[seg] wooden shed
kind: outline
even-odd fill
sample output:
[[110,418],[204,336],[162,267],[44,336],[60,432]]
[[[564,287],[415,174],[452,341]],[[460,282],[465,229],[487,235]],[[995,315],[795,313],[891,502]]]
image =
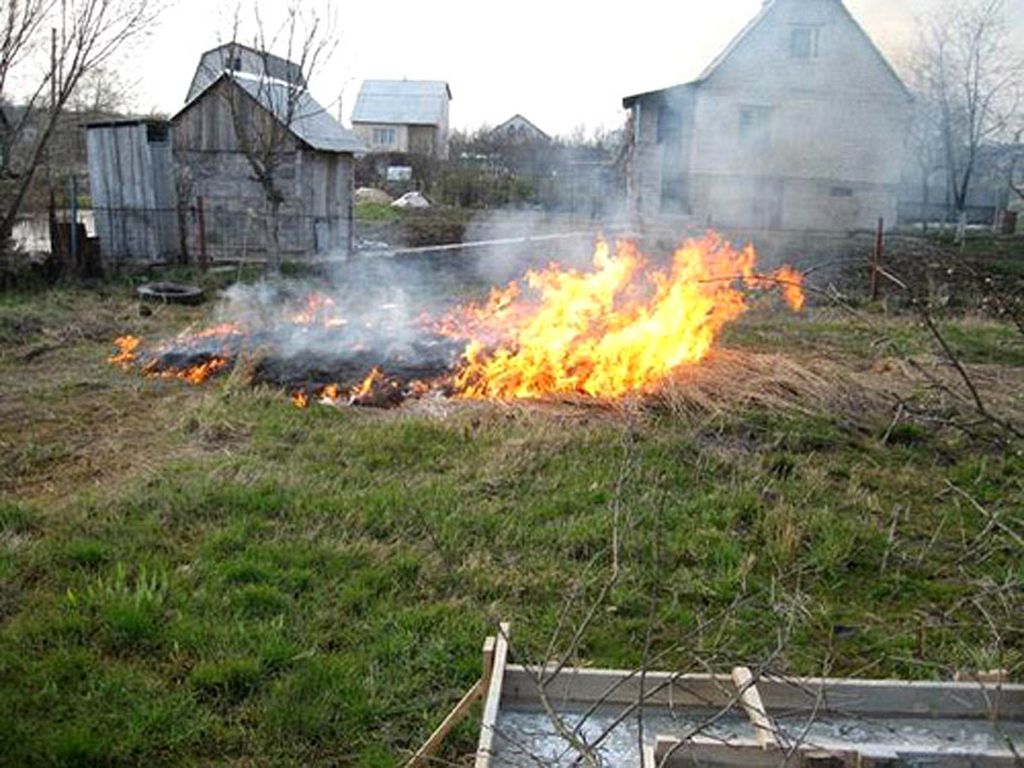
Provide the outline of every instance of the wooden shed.
[[86,134],[90,187],[96,230],[104,259],[109,263],[118,264],[134,261],[163,261],[176,256],[179,252],[176,190],[168,122],[157,120],[124,120],[86,125]]
[[[257,180],[252,161],[252,151],[238,135],[254,125],[275,121],[279,128],[276,141],[275,179],[282,198],[278,215],[280,252],[284,259],[306,259],[318,256],[346,256],[351,250],[353,231],[353,209],[354,153],[364,150],[361,142],[311,97],[302,82],[270,76],[260,59],[255,59],[257,72],[244,72],[247,59],[234,57],[229,67],[211,77],[209,55],[205,55],[188,103],[172,120],[173,149],[180,193],[194,212],[202,199],[204,227],[198,227],[193,216],[186,223],[186,239],[190,253],[197,254],[204,249],[208,258],[260,258],[270,255],[267,224],[271,211],[266,190]],[[200,228],[205,236],[205,248],[199,248]]]

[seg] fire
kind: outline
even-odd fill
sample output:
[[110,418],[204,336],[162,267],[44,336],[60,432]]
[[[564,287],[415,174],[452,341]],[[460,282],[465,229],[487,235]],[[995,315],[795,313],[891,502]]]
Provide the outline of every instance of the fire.
[[142,370],[145,375],[153,378],[170,379],[178,379],[193,385],[202,384],[215,374],[228,368],[232,361],[227,357],[214,356],[204,362],[185,368],[167,368],[157,369],[152,362]]
[[383,383],[385,379],[383,372],[378,367],[374,367],[361,384],[353,389],[351,393],[351,399],[353,402],[366,397],[373,393],[375,387]]
[[614,252],[607,242],[598,243],[591,271],[564,270],[556,265],[526,275],[527,294],[517,283],[493,292],[486,304],[468,307],[445,322],[443,332],[468,340],[460,369],[455,376],[455,390],[465,397],[497,399],[527,398],[557,393],[580,393],[598,397],[616,397],[650,390],[678,367],[706,359],[722,329],[748,309],[746,290],[780,287],[788,304],[796,311],[803,307],[802,275],[787,267],[765,277],[755,272],[756,254],[752,246],[736,249],[718,235],[710,234],[701,239],[687,241],[676,251],[668,268],[658,269],[631,243],[620,242]]
[[327,327],[334,327],[345,324],[345,320],[335,316],[336,306],[335,300],[324,294],[313,292],[306,297],[304,305],[297,311],[291,314],[288,319],[292,324],[305,326],[316,325],[323,325]]
[[[425,315],[405,321],[397,305],[381,304],[367,315],[346,320],[331,296],[315,292],[281,310],[249,315],[245,323],[225,322],[185,333],[150,348],[131,335],[117,339],[109,362],[151,376],[199,384],[245,359],[250,346],[279,353],[297,337],[316,343],[308,347],[325,350],[326,359],[346,365],[308,368],[308,385],[295,392],[297,378],[285,377],[295,407],[306,408],[312,404],[393,407],[411,397],[422,397],[432,392],[468,398],[506,400],[568,393],[612,400],[629,394],[651,392],[682,366],[697,364],[711,354],[724,328],[749,310],[751,294],[776,289],[795,312],[804,307],[803,274],[787,266],[767,274],[757,272],[754,246],[737,248],[715,233],[683,243],[668,260],[652,260],[630,242],[598,242],[591,269],[565,269],[555,263],[503,288],[494,288],[484,302],[465,305],[440,320]],[[402,339],[413,334],[412,352],[394,351],[384,343],[379,355],[372,354],[376,339],[393,335]],[[358,373],[375,364],[363,381],[353,388],[352,361],[359,360]],[[269,369],[289,366],[286,358]]]
[[115,354],[108,357],[108,363],[128,368],[136,361],[141,343],[141,338],[133,336],[124,336],[115,339],[114,344],[118,351]]
[[[294,406],[301,409],[307,408],[314,399],[317,404],[329,406],[373,404],[383,406],[398,404],[404,397],[402,385],[398,381],[388,378],[379,367],[374,367],[361,383],[347,391],[347,400],[343,400],[341,385],[335,383],[329,384],[316,390],[312,399],[306,390],[295,391],[290,397]],[[429,391],[429,386],[421,382],[414,382],[409,391],[409,396],[420,396]]]

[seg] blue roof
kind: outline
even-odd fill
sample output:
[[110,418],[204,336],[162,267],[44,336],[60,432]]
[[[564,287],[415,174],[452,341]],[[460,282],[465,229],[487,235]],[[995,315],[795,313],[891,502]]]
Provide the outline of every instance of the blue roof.
[[[294,103],[290,128],[296,136],[314,149],[333,152],[364,152],[367,148],[353,132],[346,129],[314,99],[304,89],[292,96]],[[235,77],[236,82],[263,106],[283,122],[287,121],[289,102],[289,93],[295,87],[278,80],[263,80],[241,77]]]
[[443,122],[447,103],[451,98],[450,88],[445,81],[378,80],[365,80],[361,88],[351,118],[352,122],[416,125],[437,125]]

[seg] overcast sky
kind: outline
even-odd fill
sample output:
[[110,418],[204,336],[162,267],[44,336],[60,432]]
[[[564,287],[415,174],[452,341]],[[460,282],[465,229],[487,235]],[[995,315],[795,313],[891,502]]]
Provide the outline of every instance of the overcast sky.
[[[368,0],[364,2],[335,2],[338,48],[311,83],[314,96],[337,115],[339,100],[346,125],[363,78],[436,79],[449,81],[454,97],[451,107],[452,125],[463,128],[497,124],[519,111],[550,134],[567,134],[577,126],[616,128],[623,121],[622,96],[692,79],[760,8],[762,0],[634,0],[603,4],[590,0],[517,0],[513,3],[459,2],[452,0]],[[137,79],[137,108],[172,113],[180,109],[200,53],[229,38],[235,0],[178,0],[170,2],[157,31],[128,58],[127,69]],[[846,4],[896,66],[915,40],[915,21],[949,0],[848,0]],[[1014,32],[1024,45],[1024,0],[1008,0]],[[267,29],[274,26],[281,0],[259,0]],[[243,0],[242,42],[251,40],[252,0]],[[307,0],[310,7],[324,7],[322,0]]]

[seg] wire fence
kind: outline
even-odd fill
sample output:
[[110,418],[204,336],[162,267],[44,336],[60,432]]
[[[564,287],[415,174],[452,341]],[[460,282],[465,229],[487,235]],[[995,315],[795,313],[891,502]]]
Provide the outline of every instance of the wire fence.
[[98,239],[105,262],[113,266],[139,262],[204,263],[219,261],[257,261],[266,259],[275,250],[282,259],[303,260],[347,253],[351,250],[352,224],[350,215],[314,216],[284,209],[275,218],[266,211],[200,202],[194,205],[171,208],[92,208],[93,233]]
[[[481,211],[471,226],[467,224],[475,216],[464,210],[425,212],[393,221],[356,221],[349,213],[331,218],[313,216],[285,208],[278,214],[276,232],[277,251],[284,261],[343,261],[356,251],[448,261],[507,260],[522,263],[530,254],[548,260],[571,259],[597,235],[640,239],[651,252],[668,253],[685,236],[702,234],[707,225],[696,221],[680,221],[634,230],[620,220],[583,219],[569,215]],[[275,241],[273,224],[264,207],[198,203],[174,208],[99,208],[54,213],[55,229],[44,217],[23,228],[25,240],[41,251],[47,238],[53,251],[67,254],[73,264],[85,250],[95,251],[106,268],[152,263],[209,264],[219,262],[261,262],[267,260]],[[731,240],[755,243],[764,266],[787,262],[823,277],[833,277],[840,271],[861,271],[884,265],[890,254],[900,259],[909,253],[926,258],[938,235],[955,236],[956,224],[911,224],[894,231],[865,231],[847,232],[771,229],[723,229]],[[992,226],[976,225],[967,229],[970,236],[992,236]],[[425,222],[409,241],[410,220]]]

